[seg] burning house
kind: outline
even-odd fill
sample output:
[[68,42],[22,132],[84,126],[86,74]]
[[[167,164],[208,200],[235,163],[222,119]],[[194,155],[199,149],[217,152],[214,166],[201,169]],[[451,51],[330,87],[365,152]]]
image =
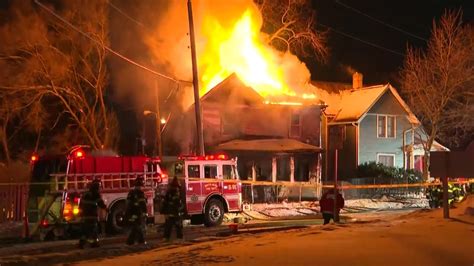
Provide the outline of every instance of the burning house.
[[[197,72],[193,78],[198,80],[204,144],[206,154],[224,152],[238,158],[238,169],[240,178],[244,180],[267,182],[274,188],[281,186],[283,182],[303,182],[320,183],[322,162],[321,133],[321,116],[324,106],[314,93],[314,88],[310,83],[310,73],[306,66],[289,50],[276,50],[271,43],[271,36],[261,31],[263,19],[259,8],[252,0],[235,2],[233,7],[226,2],[221,4],[213,3],[212,8],[197,5],[196,26]],[[189,93],[193,88],[183,84],[180,90],[183,99],[180,103],[183,108],[181,115],[174,114],[168,122],[163,135],[165,155],[189,154],[198,153],[198,139],[196,129],[195,109]],[[182,51],[176,52],[181,44],[188,44],[186,32],[181,32],[173,27],[173,33],[161,28],[157,32],[169,39],[175,39],[169,50],[162,42],[153,41],[151,46],[157,53],[156,60],[162,64],[172,66],[172,72],[186,80],[191,80],[183,77],[183,73],[192,73],[186,64],[187,60],[179,60],[185,55]],[[179,6],[171,5],[171,10],[163,17],[166,23],[176,22],[181,10]],[[256,192],[266,194],[268,189]],[[302,198],[301,185],[298,197]],[[317,187],[311,185],[312,191]]]
[[[201,97],[202,118],[204,133],[204,141],[207,153],[223,151],[238,158],[239,175],[242,180],[265,181],[288,181],[317,182],[321,175],[321,108],[323,107],[317,99],[309,99],[303,100],[290,97],[272,98],[264,98],[252,88],[244,84],[236,74],[231,75]],[[182,152],[192,152],[196,146],[195,136],[182,141]],[[186,121],[189,132],[194,132],[193,107],[179,121]]]

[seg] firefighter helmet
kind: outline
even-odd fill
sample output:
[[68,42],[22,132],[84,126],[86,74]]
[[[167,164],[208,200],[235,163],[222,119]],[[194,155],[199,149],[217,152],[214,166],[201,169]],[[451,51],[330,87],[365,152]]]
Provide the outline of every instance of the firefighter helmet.
[[97,178],[95,178],[95,180],[94,178],[90,184],[89,189],[92,191],[99,191],[101,186],[101,180]]

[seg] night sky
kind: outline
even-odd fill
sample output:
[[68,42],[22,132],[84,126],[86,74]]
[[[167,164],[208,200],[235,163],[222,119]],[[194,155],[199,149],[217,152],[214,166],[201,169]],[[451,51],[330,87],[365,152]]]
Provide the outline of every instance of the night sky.
[[[351,71],[360,71],[364,76],[364,85],[385,83],[389,82],[399,88],[397,73],[402,66],[407,45],[424,48],[432,27],[433,19],[438,19],[446,9],[463,9],[465,22],[474,23],[474,8],[468,6],[469,0],[405,0],[391,1],[369,0],[312,0],[317,16],[318,30],[328,30],[327,48],[331,51],[326,63],[317,61],[313,58],[300,58],[306,63],[312,74],[312,79],[319,81],[328,81],[351,82]],[[119,28],[112,27],[110,33],[111,46],[120,52],[140,62],[147,62],[147,54],[142,52],[146,49],[140,41],[140,36],[137,32],[137,25],[117,12],[111,10],[111,25],[119,25]],[[114,109],[119,112],[122,140],[121,150],[126,153],[131,153],[135,149],[133,140],[141,134],[141,126],[138,117],[143,112],[128,102],[118,101]],[[115,0],[114,3],[122,8],[132,18],[138,19],[148,26],[156,14],[152,12],[149,18],[140,12],[138,6],[159,4],[153,0],[141,0],[133,4],[125,0]],[[128,71],[135,68],[115,58],[108,61],[113,65],[114,59],[117,67],[111,67],[111,71],[117,70]],[[5,12],[12,0],[0,0],[0,11]],[[134,90],[139,84],[134,81],[130,86]],[[112,77],[123,73],[110,73]],[[115,87],[113,80],[110,87]],[[147,8],[147,10],[156,10],[153,8]],[[124,48],[119,44],[126,44]],[[401,29],[396,31],[393,27]]]
[[[468,7],[468,0],[402,0],[394,1],[360,0],[356,1],[344,0],[337,1],[333,0],[313,0],[313,5],[317,15],[318,30],[328,30],[327,45],[330,51],[330,55],[325,63],[317,61],[313,58],[300,58],[306,63],[312,74],[312,80],[325,81],[352,82],[351,71],[358,71],[364,74],[364,85],[380,84],[389,82],[399,88],[399,79],[397,75],[402,66],[407,45],[421,48],[425,48],[427,39],[429,39],[434,17],[438,19],[446,9],[457,9],[461,7],[464,12],[464,21],[473,21],[474,15],[473,9]],[[136,120],[136,114],[132,109],[120,114],[121,120],[128,126],[122,127],[122,139],[129,140],[140,134],[140,130]],[[120,20],[124,22],[119,35],[131,37],[125,32],[132,31],[135,25],[119,14],[112,13]],[[139,17],[134,7],[129,6],[128,2],[117,1],[130,15]],[[127,141],[122,141],[121,150],[125,152],[132,152],[132,148]],[[122,50],[125,54],[129,54],[131,50]],[[393,29],[393,27],[398,28],[406,33]],[[356,40],[346,35],[361,39]],[[142,17],[142,21],[148,20]],[[132,53],[132,57],[137,56]]]
[[[317,20],[320,24],[319,30],[327,30],[329,26],[328,43],[331,54],[326,64],[312,60],[305,60],[312,73],[313,79],[319,80],[351,82],[351,76],[346,69],[351,68],[364,74],[364,84],[385,83],[389,82],[398,87],[397,73],[403,64],[403,58],[407,45],[423,48],[427,42],[416,38],[429,39],[433,18],[438,19],[443,13],[445,9],[455,9],[462,8],[465,22],[470,21],[472,24],[474,17],[474,8],[468,8],[468,3],[473,1],[461,0],[405,0],[391,1],[359,0],[355,1],[345,0],[313,0],[313,4],[317,14]],[[405,31],[409,33],[401,32],[375,21],[367,16]],[[362,41],[371,43],[393,51],[391,52],[363,43]],[[355,40],[343,34],[354,36],[362,40]]]

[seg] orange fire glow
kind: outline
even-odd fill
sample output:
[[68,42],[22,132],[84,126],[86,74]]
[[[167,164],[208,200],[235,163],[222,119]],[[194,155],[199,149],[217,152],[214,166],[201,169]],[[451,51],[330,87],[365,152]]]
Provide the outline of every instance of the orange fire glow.
[[298,95],[285,80],[285,69],[281,66],[282,55],[267,44],[264,39],[264,35],[260,31],[262,20],[260,13],[256,10],[249,7],[240,17],[232,27],[225,28],[213,16],[205,16],[202,28],[202,31],[207,40],[206,48],[199,56],[201,76],[201,96],[234,72],[247,86],[254,88],[263,97],[279,95],[296,96],[306,99],[311,99],[316,98],[314,94],[304,94]]
[[210,16],[204,17],[203,32],[209,40],[207,48],[199,57],[202,62],[214,62],[205,67],[201,77],[202,85],[202,93],[205,93],[231,74],[236,73],[239,78],[247,85],[258,91],[264,97],[277,94],[294,95],[295,93],[288,88],[284,81],[282,69],[276,63],[277,59],[271,49],[263,43],[260,35],[261,17],[250,9],[247,9],[242,15],[232,28],[224,28]]
[[[197,56],[201,96],[225,79],[234,73],[246,85],[254,89],[267,100],[273,101],[274,98],[284,99],[277,102],[285,101],[292,102],[298,99],[309,101],[318,98],[311,91],[309,70],[296,56],[288,52],[284,53],[275,49],[269,45],[269,36],[261,31],[263,21],[259,9],[252,0],[233,0],[225,1],[203,0],[195,0],[192,5],[195,11],[195,24]],[[154,35],[147,39],[157,64],[166,66],[168,72],[181,79],[192,80],[190,63],[188,25],[182,22],[187,21],[185,1],[170,1],[169,10],[162,16],[157,30]]]

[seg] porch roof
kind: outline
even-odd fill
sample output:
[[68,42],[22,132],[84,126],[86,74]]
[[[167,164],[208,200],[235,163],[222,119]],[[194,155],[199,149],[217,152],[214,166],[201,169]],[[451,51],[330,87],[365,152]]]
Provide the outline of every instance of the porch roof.
[[217,149],[225,151],[245,151],[268,152],[318,152],[323,150],[319,147],[304,143],[294,139],[257,139],[255,140],[234,140],[219,144],[217,147]]

